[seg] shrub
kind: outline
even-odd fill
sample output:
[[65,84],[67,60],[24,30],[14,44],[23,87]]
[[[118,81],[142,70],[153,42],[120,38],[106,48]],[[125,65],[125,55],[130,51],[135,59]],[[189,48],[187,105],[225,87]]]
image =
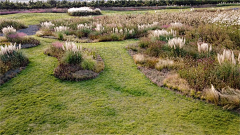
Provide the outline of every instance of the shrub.
[[152,43],[151,39],[146,37],[142,37],[141,39],[140,37],[139,46],[139,47],[144,48],[148,47],[151,43],[152,45]]
[[222,105],[224,109],[232,109],[240,107],[240,90],[231,88],[228,86],[221,89],[220,91],[215,89],[213,85],[211,85],[211,88],[208,88],[204,90],[204,95],[207,100],[216,104],[217,105]]
[[49,48],[45,51],[45,54],[55,57],[59,59],[63,56],[64,52],[63,48],[62,50],[63,43],[59,42],[55,42],[51,44],[53,45],[49,46],[51,47]]
[[61,60],[61,63],[70,64],[80,64],[81,63],[83,59],[82,58],[82,54],[79,52],[67,51],[63,56]]
[[240,69],[239,65],[233,65],[232,63],[228,62],[224,62],[223,64],[216,66],[213,75],[212,80],[211,80],[213,85],[218,89],[228,86],[232,88],[239,89],[240,89]]
[[105,34],[101,36],[100,35],[99,41],[119,41],[123,40],[123,37],[121,35],[113,33],[114,34],[108,35],[110,34]]
[[59,32],[58,35],[58,40],[64,40],[63,33]]
[[84,59],[81,64],[81,67],[84,69],[90,70],[94,70],[96,65],[96,61],[92,59],[94,58],[91,57],[88,57],[84,58]]
[[160,53],[162,50],[161,49],[161,45],[155,44],[150,45],[148,48],[147,47],[146,53],[151,56],[158,57]]
[[54,26],[56,26],[51,22],[49,22],[45,21],[47,22],[43,22],[40,24],[42,28],[50,29],[51,28]]
[[134,62],[137,64],[142,64],[146,62],[145,56],[141,54],[137,54],[133,56]]
[[161,71],[161,70],[165,68],[168,69],[172,69],[174,65],[174,61],[172,60],[170,60],[158,59],[158,61],[155,66],[156,69]]
[[181,77],[177,74],[171,74],[167,76],[164,80],[164,85],[170,88],[181,91],[182,92],[187,95],[190,95],[190,92],[195,90],[191,89],[188,83],[185,79],[179,78]]
[[21,22],[16,20],[10,19],[0,19],[0,28],[1,30],[5,27],[11,26],[16,29],[20,29],[28,27]]
[[212,58],[204,58],[202,59],[198,59],[197,61],[193,60],[191,60],[185,61],[185,65],[182,69],[178,71],[181,77],[187,80],[189,84],[191,87],[192,88],[198,91],[202,91],[205,87],[210,85],[211,83],[211,78],[213,75],[213,73],[212,73],[216,64],[215,65],[215,60]]
[[164,30],[155,30],[151,32],[151,36],[156,37],[154,38],[158,38],[160,36],[165,36],[163,37],[169,36],[171,36],[175,37],[177,32],[171,29],[170,31]]
[[10,44],[8,47],[7,45],[4,47],[1,46],[0,55],[0,73],[3,74],[9,70],[18,68],[19,67],[23,67],[27,65],[28,64],[28,60],[22,53],[22,52],[18,51],[21,49],[21,45],[18,47],[15,46],[17,45]]
[[83,29],[76,31],[76,35],[78,38],[87,37],[88,37],[88,36],[91,32],[91,30],[89,29]]
[[2,27],[2,31],[5,36],[6,36],[10,34],[16,33],[16,29],[11,26],[8,26],[3,28]]
[[158,59],[154,57],[147,57],[146,60],[145,64],[143,65],[149,68],[155,68],[155,66],[158,61]]
[[90,9],[92,8],[86,7],[82,7],[80,8],[72,8],[68,9],[68,14],[72,16],[80,16],[95,15],[101,15],[102,14],[100,9],[96,8],[95,10]]
[[91,32],[91,34],[90,32],[88,37],[93,40],[98,39],[101,37],[101,33],[99,32]]
[[40,30],[36,32],[36,35],[40,37],[45,36],[53,36],[53,32],[50,30],[45,28],[41,28]]
[[57,32],[63,32],[69,30],[69,27],[65,26],[57,26],[59,27],[54,27],[54,31]]

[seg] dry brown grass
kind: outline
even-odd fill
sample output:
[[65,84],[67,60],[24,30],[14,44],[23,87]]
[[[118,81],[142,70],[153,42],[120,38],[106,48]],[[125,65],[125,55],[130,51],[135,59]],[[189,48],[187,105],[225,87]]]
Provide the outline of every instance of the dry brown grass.
[[181,77],[177,74],[175,73],[173,74],[169,74],[166,78],[165,80],[164,78],[164,85],[168,87],[169,88],[181,91],[182,92],[187,95],[190,94],[191,91],[193,91],[190,87],[188,83],[185,79],[179,78]]
[[222,105],[224,109],[233,109],[240,106],[240,90],[231,88],[230,87],[226,87],[224,88],[220,91],[216,90],[213,86],[212,84],[212,87],[204,90],[204,96],[207,100],[216,104],[217,105]]
[[144,55],[142,54],[137,54],[133,56],[134,62],[137,64],[142,64],[146,62],[146,59]]
[[165,59],[167,60],[162,59],[158,59],[158,63],[156,63],[155,68],[160,71],[165,68],[170,69],[172,69],[173,68],[175,63],[174,62],[173,60]]

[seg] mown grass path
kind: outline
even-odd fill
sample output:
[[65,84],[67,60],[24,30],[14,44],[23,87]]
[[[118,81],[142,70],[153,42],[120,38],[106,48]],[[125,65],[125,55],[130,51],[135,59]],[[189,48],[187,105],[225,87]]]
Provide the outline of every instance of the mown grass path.
[[0,134],[119,134],[216,134],[240,134],[240,115],[223,110],[219,107],[179,95],[171,91],[160,88],[151,82],[138,70],[132,59],[128,54],[125,46],[137,40],[130,40],[118,42],[108,42],[85,44],[81,44],[85,47],[91,48],[95,47],[104,60],[106,66],[104,71],[95,79],[79,82],[61,81],[53,76],[53,70],[58,64],[56,58],[50,57],[43,54],[44,51],[54,40],[39,38],[42,44],[38,47],[27,49],[23,49],[24,53],[30,58],[30,65],[16,77],[11,80],[0,87]]

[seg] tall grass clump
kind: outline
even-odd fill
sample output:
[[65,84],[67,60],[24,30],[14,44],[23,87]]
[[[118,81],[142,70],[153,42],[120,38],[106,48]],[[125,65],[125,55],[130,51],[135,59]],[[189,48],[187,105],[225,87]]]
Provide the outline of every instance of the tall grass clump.
[[81,80],[90,79],[95,77],[104,69],[104,65],[103,61],[99,55],[94,50],[83,48],[81,47],[83,46],[78,46],[73,42],[65,42],[64,44],[60,42],[54,42],[45,52],[45,54],[58,58],[60,64],[59,65],[54,71],[54,75],[58,78],[65,80],[79,81]]
[[3,74],[10,70],[15,69],[21,67],[25,67],[28,63],[29,62],[27,57],[21,53],[23,52],[19,51],[21,50],[21,46],[20,44],[17,48],[16,44],[9,44],[11,45],[0,46],[0,74]]
[[0,29],[3,29],[5,27],[11,26],[16,29],[18,29],[16,30],[26,28],[28,27],[21,22],[17,20],[11,19],[0,19]]
[[25,47],[25,44],[31,44],[33,46],[39,45],[40,43],[40,41],[32,37],[27,36],[27,34],[20,32],[19,34],[16,30],[16,29],[11,26],[9,26],[2,28],[2,31],[7,40],[12,43],[22,44],[23,48]]

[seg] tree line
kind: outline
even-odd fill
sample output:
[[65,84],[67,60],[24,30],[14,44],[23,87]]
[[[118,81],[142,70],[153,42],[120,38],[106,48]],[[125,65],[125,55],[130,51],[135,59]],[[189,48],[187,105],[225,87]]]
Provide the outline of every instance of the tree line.
[[205,0],[136,0],[138,1],[132,0],[120,0],[112,1],[114,0],[103,1],[105,0],[93,1],[89,2],[83,1],[76,1],[72,2],[64,0],[63,1],[49,0],[47,2],[39,1],[35,1],[31,0],[27,3],[21,2],[11,2],[7,0],[5,1],[0,2],[0,9],[34,9],[59,8],[63,8],[78,7],[82,7],[86,6],[91,7],[132,7],[151,6],[157,6],[176,5],[191,5],[191,6],[207,4],[218,4],[224,2],[229,3],[236,2],[240,2],[240,0],[213,0],[209,1]]

